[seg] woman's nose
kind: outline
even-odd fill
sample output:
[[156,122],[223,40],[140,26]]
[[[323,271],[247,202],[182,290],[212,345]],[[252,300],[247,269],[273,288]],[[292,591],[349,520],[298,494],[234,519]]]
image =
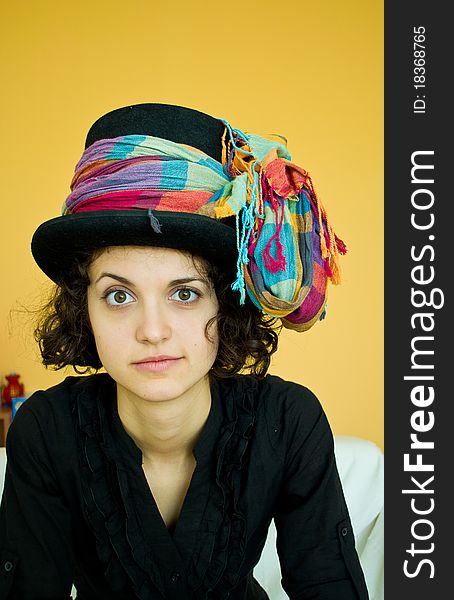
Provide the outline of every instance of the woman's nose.
[[155,344],[167,339],[171,336],[171,325],[169,317],[164,307],[161,306],[156,303],[144,304],[141,311],[138,311],[138,320],[136,328],[136,337],[137,341],[142,342],[154,343]]

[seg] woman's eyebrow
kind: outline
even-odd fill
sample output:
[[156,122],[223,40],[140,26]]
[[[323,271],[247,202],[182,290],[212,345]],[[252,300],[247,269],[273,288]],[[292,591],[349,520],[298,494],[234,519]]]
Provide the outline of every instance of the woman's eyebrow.
[[104,272],[96,279],[95,284],[97,284],[102,278],[106,277],[114,279],[126,285],[133,285],[131,281],[128,280],[128,279],[116,274],[108,272]]
[[203,278],[193,277],[187,277],[185,278],[181,278],[173,280],[169,282],[169,286],[180,285],[184,284],[198,281],[202,283],[208,287],[210,287],[210,284],[208,280]]

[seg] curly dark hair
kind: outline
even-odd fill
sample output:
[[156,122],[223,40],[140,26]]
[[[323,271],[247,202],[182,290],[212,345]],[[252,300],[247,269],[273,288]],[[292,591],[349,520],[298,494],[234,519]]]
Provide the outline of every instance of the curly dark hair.
[[[217,265],[213,264],[198,256],[193,256],[194,264],[198,270],[202,269],[212,284],[219,304],[218,314],[208,321],[205,330],[206,337],[210,340],[209,329],[215,320],[217,324],[219,345],[216,359],[210,372],[214,377],[226,377],[245,371],[262,378],[266,375],[272,355],[278,348],[278,336],[282,327],[275,318],[258,310],[247,297],[245,304],[240,305],[238,294],[231,289],[232,275]],[[87,290],[90,283],[88,271],[90,264],[99,254],[99,250],[79,254],[62,282],[54,287],[50,298],[40,311],[34,334],[40,349],[43,365],[57,370],[71,365],[79,374],[99,370],[102,366],[97,350],[88,315]]]

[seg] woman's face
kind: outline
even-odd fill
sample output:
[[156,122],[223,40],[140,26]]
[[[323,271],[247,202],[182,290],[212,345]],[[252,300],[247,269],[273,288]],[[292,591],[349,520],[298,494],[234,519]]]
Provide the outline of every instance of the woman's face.
[[208,373],[215,360],[218,348],[218,335],[215,322],[209,331],[210,342],[205,335],[206,323],[218,313],[218,302],[212,285],[204,273],[203,265],[188,254],[173,249],[149,247],[114,247],[104,250],[89,266],[88,311],[99,357],[105,369],[117,383],[118,394],[134,399],[138,398],[148,401],[166,401],[208,388]]

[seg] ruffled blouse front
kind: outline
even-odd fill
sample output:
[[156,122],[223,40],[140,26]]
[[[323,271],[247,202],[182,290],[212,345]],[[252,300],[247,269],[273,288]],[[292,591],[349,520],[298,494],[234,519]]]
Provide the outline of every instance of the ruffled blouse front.
[[[82,486],[86,515],[95,536],[98,555],[106,567],[105,574],[113,591],[120,593],[131,583],[136,597],[142,600],[153,600],[157,598],[210,598],[216,589],[216,598],[225,598],[238,582],[244,558],[246,543],[246,518],[239,504],[242,466],[255,421],[254,401],[259,382],[251,377],[241,389],[229,386],[221,391],[222,383],[215,381],[212,386],[212,405],[208,419],[193,452],[197,463],[173,536],[166,528],[143,473],[141,451],[125,431],[118,416],[113,382],[100,388],[98,401],[94,403],[91,390],[84,390],[77,399],[77,441],[81,462]],[[228,396],[239,393],[243,401],[234,403]]]

